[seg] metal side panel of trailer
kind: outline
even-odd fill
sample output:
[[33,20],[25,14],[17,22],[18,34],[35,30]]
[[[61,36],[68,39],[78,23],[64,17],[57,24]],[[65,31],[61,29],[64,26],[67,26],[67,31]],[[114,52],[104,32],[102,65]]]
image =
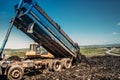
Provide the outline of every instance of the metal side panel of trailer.
[[[70,39],[60,27],[60,26],[57,25],[43,10],[36,4],[32,4],[24,3],[20,10],[18,17],[15,20],[15,21],[14,25],[30,37],[36,42],[40,44],[41,43],[43,47],[47,49],[49,51],[56,57],[68,57],[68,56],[70,57],[75,56],[75,52],[77,51],[78,47],[76,47],[74,42]],[[28,28],[32,26],[31,25],[33,26],[33,33],[27,33]]]

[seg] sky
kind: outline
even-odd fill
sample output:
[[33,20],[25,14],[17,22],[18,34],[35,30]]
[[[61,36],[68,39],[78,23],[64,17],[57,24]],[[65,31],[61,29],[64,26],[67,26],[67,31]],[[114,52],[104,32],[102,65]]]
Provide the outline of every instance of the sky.
[[[112,44],[120,44],[120,0],[35,0],[51,18],[60,25],[63,30],[69,35],[72,40],[76,42],[80,45],[93,45]],[[1,0],[0,5],[0,45],[1,45],[3,41],[8,28],[10,24],[10,20],[12,19],[15,14],[14,5],[15,5],[20,2],[18,1],[20,0]],[[22,32],[18,29],[14,27],[12,30],[11,34],[5,48],[24,48],[29,47],[29,44],[35,42],[32,40]]]

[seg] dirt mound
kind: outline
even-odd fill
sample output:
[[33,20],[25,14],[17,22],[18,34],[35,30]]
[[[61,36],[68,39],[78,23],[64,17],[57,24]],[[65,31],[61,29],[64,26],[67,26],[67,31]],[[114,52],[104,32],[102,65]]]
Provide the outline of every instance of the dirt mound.
[[64,70],[60,72],[53,72],[42,74],[35,73],[33,76],[24,76],[24,79],[22,80],[32,80],[30,79],[39,80],[120,80],[120,57],[112,56],[96,56],[87,58],[84,56],[82,56],[82,60],[81,63],[78,64],[71,67],[70,69]]

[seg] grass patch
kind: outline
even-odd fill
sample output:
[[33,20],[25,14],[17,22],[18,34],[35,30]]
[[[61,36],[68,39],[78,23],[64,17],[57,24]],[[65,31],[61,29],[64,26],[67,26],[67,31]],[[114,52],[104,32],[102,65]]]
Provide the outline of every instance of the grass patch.
[[18,56],[22,58],[26,57],[25,56],[25,52],[13,52],[8,55],[14,56]]
[[97,47],[81,47],[80,50],[83,55],[88,56],[96,56],[105,55],[106,49]]
[[22,58],[26,57],[25,56],[25,52],[26,54],[27,48],[26,50],[24,49],[5,49],[4,52],[4,54],[11,56],[18,56]]
[[[105,48],[95,47],[82,47],[81,46],[80,51],[83,55],[90,57],[88,56],[94,56],[105,55],[106,49]],[[14,49],[16,50],[9,49],[8,50],[4,50],[4,54],[5,53],[11,56],[18,56],[22,58],[26,57],[25,56],[26,51],[28,51],[28,49],[16,49],[18,50]]]

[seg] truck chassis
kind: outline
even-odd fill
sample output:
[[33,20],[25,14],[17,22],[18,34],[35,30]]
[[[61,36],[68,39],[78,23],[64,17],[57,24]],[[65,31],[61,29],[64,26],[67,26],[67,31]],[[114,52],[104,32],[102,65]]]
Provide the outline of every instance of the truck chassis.
[[7,77],[7,79],[12,80],[21,80],[23,76],[26,72],[39,71],[41,72],[45,70],[52,71],[61,71],[61,69],[65,68],[63,69],[67,69],[70,68],[72,65],[72,59],[68,58],[56,59],[55,58],[49,59],[42,59],[44,58],[40,59],[41,58],[37,59],[28,59],[28,58],[24,60],[21,59],[20,61],[13,60],[9,61],[7,59],[7,63],[6,61],[1,61],[0,64],[1,68],[0,66],[0,75],[6,75]]

